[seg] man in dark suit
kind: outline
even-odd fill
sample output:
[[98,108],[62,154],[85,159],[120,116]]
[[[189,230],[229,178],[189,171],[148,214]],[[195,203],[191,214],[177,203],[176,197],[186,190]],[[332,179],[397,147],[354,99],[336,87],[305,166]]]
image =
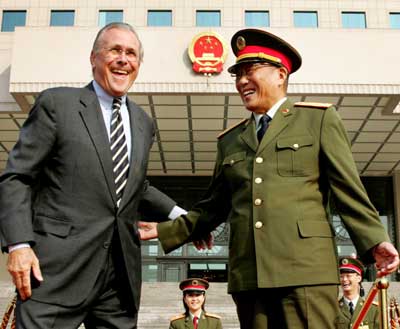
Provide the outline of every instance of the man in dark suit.
[[326,104],[304,103],[293,104],[286,96],[289,74],[293,73],[301,66],[301,56],[291,45],[276,36],[261,30],[248,29],[237,32],[230,42],[237,61],[228,71],[235,76],[237,89],[247,110],[253,114],[219,135],[217,158],[211,184],[204,198],[185,216],[161,224],[143,223],[140,233],[143,239],[158,237],[165,251],[168,252],[191,240],[202,236],[224,221],[229,220],[230,226],[228,292],[233,295],[242,329],[290,328],[332,329],[339,310],[337,300],[339,278],[337,266],[335,238],[327,210],[329,195],[335,197],[338,210],[360,255],[367,261],[375,260],[381,276],[395,271],[399,263],[398,253],[391,243],[375,209],[368,198],[358,175],[344,127],[334,107]]
[[173,200],[149,185],[145,177],[149,154],[155,132],[153,122],[142,109],[128,99],[126,95],[138,74],[143,55],[142,46],[136,33],[130,25],[122,23],[112,23],[100,30],[95,40],[90,58],[94,81],[84,88],[57,88],[46,90],[39,95],[21,131],[19,140],[10,154],[7,166],[0,179],[0,221],[1,243],[3,251],[9,252],[8,268],[18,291],[17,312],[17,328],[76,328],[84,321],[86,328],[136,328],[141,286],[141,256],[137,222],[137,211],[156,210],[161,219],[173,218],[173,212],[179,209]]

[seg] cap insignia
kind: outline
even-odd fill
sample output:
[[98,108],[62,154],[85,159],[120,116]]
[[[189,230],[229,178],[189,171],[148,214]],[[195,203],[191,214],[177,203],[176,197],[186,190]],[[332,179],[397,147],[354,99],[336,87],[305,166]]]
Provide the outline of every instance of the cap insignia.
[[348,260],[347,259],[343,259],[342,262],[343,265],[347,265],[348,264]]
[[197,280],[193,280],[192,283],[192,285],[196,286],[197,284],[198,286],[198,281]]
[[236,41],[236,45],[239,50],[241,50],[246,47],[246,41],[244,37],[242,36],[238,36],[237,40]]

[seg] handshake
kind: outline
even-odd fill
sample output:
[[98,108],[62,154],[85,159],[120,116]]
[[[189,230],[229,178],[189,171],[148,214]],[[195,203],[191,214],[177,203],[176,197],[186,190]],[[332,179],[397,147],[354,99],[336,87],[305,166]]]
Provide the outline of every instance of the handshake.
[[[156,222],[147,222],[139,221],[138,224],[140,239],[146,241],[152,239],[158,238],[158,223]],[[214,238],[212,233],[209,233],[207,236],[202,239],[197,240],[192,242],[194,243],[193,244],[196,248],[198,250],[212,249],[212,248],[214,244]]]

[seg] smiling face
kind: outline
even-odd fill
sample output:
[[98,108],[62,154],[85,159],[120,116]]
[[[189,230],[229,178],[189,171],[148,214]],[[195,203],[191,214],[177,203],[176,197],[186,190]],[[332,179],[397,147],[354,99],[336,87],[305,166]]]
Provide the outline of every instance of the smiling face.
[[[104,32],[98,40],[98,47],[92,50],[90,58],[92,67],[94,80],[111,96],[115,97],[125,95],[135,80],[139,72],[140,62],[140,45],[139,41],[134,33],[126,29],[112,28]],[[136,57],[132,55],[136,53]]]
[[192,314],[194,314],[199,311],[201,310],[205,300],[205,296],[204,293],[198,292],[187,292],[189,293],[185,293],[183,298],[184,302],[187,306]]
[[273,105],[281,99],[286,96],[285,83],[287,76],[287,72],[285,68],[265,63],[247,63],[242,65],[237,69],[236,80],[236,88],[246,108],[250,111],[257,113],[264,113],[270,109]]
[[340,275],[340,281],[344,296],[352,296],[359,293],[359,285],[362,279],[360,275],[359,274],[354,272],[350,273],[346,272],[341,272]]

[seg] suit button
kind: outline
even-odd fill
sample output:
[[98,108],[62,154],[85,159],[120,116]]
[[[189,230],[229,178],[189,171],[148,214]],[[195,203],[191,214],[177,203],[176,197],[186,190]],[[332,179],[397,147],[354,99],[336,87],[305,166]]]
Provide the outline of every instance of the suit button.
[[104,242],[103,244],[103,248],[108,249],[110,247],[110,243],[108,242]]
[[263,224],[261,221],[257,221],[255,224],[255,228],[258,229],[262,228]]
[[260,199],[255,199],[254,202],[255,205],[258,206],[262,204],[262,200]]
[[263,158],[261,157],[257,157],[255,160],[257,164],[259,164],[263,163]]
[[262,178],[258,177],[256,178],[255,179],[255,183],[258,184],[262,183]]

